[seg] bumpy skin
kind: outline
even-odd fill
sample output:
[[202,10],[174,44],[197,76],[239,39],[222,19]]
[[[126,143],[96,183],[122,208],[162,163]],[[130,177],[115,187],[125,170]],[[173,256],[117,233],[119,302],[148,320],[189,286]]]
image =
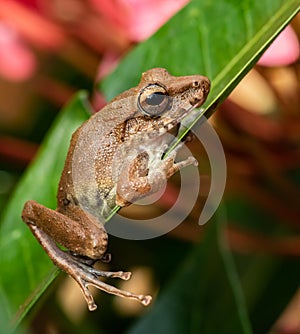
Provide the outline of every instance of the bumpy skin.
[[[73,134],[58,190],[58,205],[56,210],[49,209],[33,201],[26,202],[23,210],[22,218],[55,264],[74,278],[80,286],[90,309],[94,310],[96,306],[87,286],[92,285],[109,293],[138,300],[145,305],[150,304],[151,296],[138,295],[123,291],[97,280],[98,276],[123,278],[129,280],[130,272],[108,272],[96,270],[92,267],[94,260],[106,261],[108,258],[106,253],[108,238],[102,223],[115,205],[125,206],[160,189],[168,178],[181,168],[190,164],[197,164],[193,157],[175,164],[176,150],[162,161],[162,156],[168,145],[167,133],[176,133],[180,121],[191,109],[204,103],[210,88],[209,80],[205,77],[197,75],[182,77],[171,76],[165,69],[157,68],[144,72],[138,86],[121,94],[114,99],[102,110],[94,115]],[[63,252],[55,243],[61,244],[71,252]]]

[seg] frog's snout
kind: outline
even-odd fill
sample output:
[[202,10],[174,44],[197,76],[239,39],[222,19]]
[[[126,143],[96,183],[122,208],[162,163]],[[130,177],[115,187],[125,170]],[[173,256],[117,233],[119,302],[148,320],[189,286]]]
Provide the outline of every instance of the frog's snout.
[[200,78],[196,80],[193,81],[192,86],[195,90],[196,88],[195,94],[192,95],[189,100],[190,104],[194,106],[194,105],[199,104],[199,105],[204,103],[207,97],[210,90],[210,83],[209,79],[205,77],[201,77],[201,80]]
[[203,77],[202,86],[201,84],[201,89],[205,97],[206,96],[207,96],[210,90],[210,88],[211,84],[209,79],[205,77]]

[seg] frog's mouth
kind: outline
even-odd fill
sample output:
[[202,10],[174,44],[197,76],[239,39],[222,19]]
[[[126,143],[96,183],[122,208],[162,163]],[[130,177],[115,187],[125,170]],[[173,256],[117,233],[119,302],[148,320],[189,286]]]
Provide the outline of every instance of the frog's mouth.
[[178,126],[178,128],[183,119],[189,115],[192,111],[199,107],[203,104],[203,100],[194,98],[193,101],[190,101],[191,106],[187,109],[180,108],[177,112],[179,116],[174,119],[174,118],[163,116],[162,118],[164,123],[165,123],[161,134],[168,132],[168,133]]

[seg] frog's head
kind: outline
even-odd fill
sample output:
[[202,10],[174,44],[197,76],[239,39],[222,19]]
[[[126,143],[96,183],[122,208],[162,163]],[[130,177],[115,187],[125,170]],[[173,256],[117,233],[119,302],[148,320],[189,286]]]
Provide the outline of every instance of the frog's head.
[[162,68],[155,68],[143,73],[141,81],[138,87],[139,91],[137,99],[137,105],[140,113],[144,114],[144,117],[152,119],[153,125],[157,124],[156,127],[163,128],[168,131],[181,121],[191,110],[202,105],[206,99],[210,89],[210,82],[208,78],[200,75],[196,75],[176,77],[169,74],[167,70]]

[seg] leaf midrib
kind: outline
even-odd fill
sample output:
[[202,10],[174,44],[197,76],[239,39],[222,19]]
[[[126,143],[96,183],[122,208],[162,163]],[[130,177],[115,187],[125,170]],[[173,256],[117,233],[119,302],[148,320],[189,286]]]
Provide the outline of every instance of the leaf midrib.
[[[227,77],[233,67],[235,67],[255,45],[258,41],[264,37],[270,28],[277,24],[275,24],[284,13],[290,11],[291,5],[286,2],[283,6],[279,8],[278,12],[269,20],[267,24],[263,25],[261,29],[256,31],[255,35],[245,45],[232,59],[223,69],[216,77],[213,81],[213,85],[216,87]],[[212,106],[216,99],[224,93],[230,85],[234,83],[237,78],[241,75],[254,59],[251,59],[244,63],[244,64],[240,69],[231,79],[228,83],[208,105],[207,109]],[[264,49],[271,41],[275,37],[271,36],[265,42],[257,51],[255,55],[260,54]],[[275,36],[277,36],[281,30],[285,27],[285,21],[277,28]],[[297,13],[297,9],[291,11],[292,12],[291,16],[293,17]]]

